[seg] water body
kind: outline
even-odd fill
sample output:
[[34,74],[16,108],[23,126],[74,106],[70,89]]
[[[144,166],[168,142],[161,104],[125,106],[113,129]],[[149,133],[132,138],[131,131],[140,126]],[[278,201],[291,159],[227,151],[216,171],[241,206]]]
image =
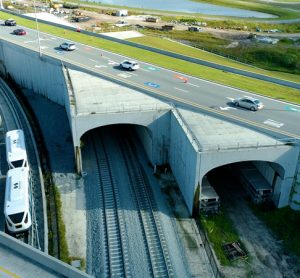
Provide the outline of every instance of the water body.
[[157,10],[190,13],[199,13],[208,15],[223,16],[247,17],[258,18],[276,18],[276,16],[264,13],[233,8],[224,7],[210,4],[195,2],[188,0],[94,0],[104,4],[117,5],[138,8]]

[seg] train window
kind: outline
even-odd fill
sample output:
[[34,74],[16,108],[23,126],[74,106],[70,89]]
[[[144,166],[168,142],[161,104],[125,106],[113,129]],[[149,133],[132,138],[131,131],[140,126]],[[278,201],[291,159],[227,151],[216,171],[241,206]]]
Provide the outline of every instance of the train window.
[[12,161],[11,164],[12,164],[14,168],[22,167],[26,165],[23,165],[24,161],[25,160],[15,160],[17,161]]
[[8,216],[11,220],[13,223],[18,224],[16,223],[21,223],[23,219],[24,215],[24,212],[20,212],[22,213],[18,213],[9,215]]

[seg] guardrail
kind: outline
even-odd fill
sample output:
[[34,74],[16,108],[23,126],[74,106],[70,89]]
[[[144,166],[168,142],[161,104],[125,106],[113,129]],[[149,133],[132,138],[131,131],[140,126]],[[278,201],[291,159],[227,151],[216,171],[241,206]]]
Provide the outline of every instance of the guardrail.
[[[84,30],[80,30],[77,28],[64,25],[43,20],[39,19],[39,22],[73,31],[79,31],[84,34],[119,43],[138,48],[142,49],[156,53],[183,60],[197,64],[209,67],[236,74],[277,84],[297,89],[300,89],[300,83],[298,83],[273,77],[260,74],[244,70],[238,69],[233,68],[228,66],[222,65],[192,57],[168,51],[128,41],[116,38],[110,37],[106,35],[96,33],[89,31]],[[34,21],[36,19],[10,10],[0,9],[0,11],[4,11],[4,12],[19,16],[26,19]]]

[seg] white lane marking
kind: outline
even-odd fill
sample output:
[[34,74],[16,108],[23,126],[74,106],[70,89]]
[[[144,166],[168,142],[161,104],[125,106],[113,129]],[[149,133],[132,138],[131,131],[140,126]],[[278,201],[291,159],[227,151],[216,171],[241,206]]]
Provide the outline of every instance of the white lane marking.
[[132,76],[131,75],[126,73],[119,73],[121,74],[116,74],[119,76],[124,78],[128,78]]
[[233,102],[234,98],[229,97],[225,97],[228,99],[232,102]]
[[[257,97],[257,94],[248,92],[244,91],[246,90],[239,89],[232,87],[229,85],[220,84],[213,81],[208,80],[204,78],[186,75],[188,78],[201,81],[215,85],[221,87],[229,88],[229,89],[240,92],[247,93],[254,96],[255,97]],[[141,61],[143,64],[156,67],[156,68],[168,71],[168,72],[177,73],[179,74],[179,72],[165,68],[161,66],[155,65],[145,62]],[[124,59],[131,59],[133,58],[127,56],[111,52],[107,50],[101,49],[102,52],[117,56]],[[280,103],[292,105],[290,103],[280,100],[273,99],[267,96],[260,96],[260,98],[268,99],[269,100]],[[81,43],[77,43],[78,45],[87,46],[96,50],[99,51],[99,48],[85,44]],[[44,34],[42,35],[53,37],[58,39],[61,40],[61,37],[56,36],[41,32],[39,33]],[[36,30],[34,29],[28,28],[26,29],[31,30],[36,33]],[[294,107],[298,108],[299,106],[298,105],[294,105]],[[142,70],[147,71],[147,70],[140,68],[140,70]],[[107,57],[103,56],[101,56],[105,58]],[[250,72],[252,71],[247,71]],[[268,76],[270,75],[265,75]],[[284,80],[286,79],[281,79]]]
[[40,48],[44,50],[44,49],[48,49],[48,46],[41,46]]
[[96,63],[99,62],[93,59],[91,59],[89,57],[90,62],[91,61]]
[[186,84],[196,87],[200,88],[199,87],[201,86],[195,84],[189,83]]
[[222,111],[233,110],[238,110],[236,108],[227,106],[228,107],[219,107]]
[[24,41],[25,44],[32,43],[38,42],[36,41],[38,40],[34,40],[32,41]]
[[279,128],[283,126],[285,124],[283,123],[282,123],[275,121],[271,119],[268,119],[262,123],[275,127]]
[[174,87],[174,89],[185,92],[188,92],[188,90],[181,89],[176,87]]
[[105,65],[96,65],[93,67],[98,68],[107,68],[107,66]]
[[150,72],[152,71],[142,68],[139,69],[146,72]]
[[116,61],[109,60],[108,64],[111,65],[118,65],[120,63],[114,62]]

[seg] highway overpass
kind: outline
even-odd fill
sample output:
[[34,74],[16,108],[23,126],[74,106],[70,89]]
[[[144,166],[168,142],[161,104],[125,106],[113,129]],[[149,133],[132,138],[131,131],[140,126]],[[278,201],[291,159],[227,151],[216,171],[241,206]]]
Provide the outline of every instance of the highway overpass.
[[[190,212],[200,199],[196,192],[201,190],[202,179],[209,171],[220,166],[245,161],[253,161],[257,168],[274,188],[273,201],[278,207],[289,206],[300,210],[299,161],[299,129],[297,124],[300,116],[298,106],[265,98],[266,109],[256,113],[231,107],[229,96],[249,94],[241,91],[198,79],[191,81],[188,89],[180,82],[176,84],[167,83],[163,86],[157,85],[167,81],[156,81],[165,78],[173,78],[176,73],[142,64],[139,72],[128,73],[119,69],[116,61],[109,57],[94,67],[78,62],[80,51],[88,47],[80,47],[77,53],[62,53],[53,46],[60,42],[52,37],[44,40],[44,44],[49,43],[41,56],[31,46],[27,48],[6,40],[1,40],[0,47],[1,73],[5,76],[9,76],[23,88],[30,89],[65,107],[69,120],[72,134],[78,172],[81,172],[81,137],[91,130],[102,126],[122,124],[133,125],[152,165],[162,165],[169,163],[183,195]],[[148,77],[151,72],[159,72],[155,80]],[[87,60],[86,55],[90,55],[91,49],[80,59]],[[22,42],[26,46],[31,43]]]

